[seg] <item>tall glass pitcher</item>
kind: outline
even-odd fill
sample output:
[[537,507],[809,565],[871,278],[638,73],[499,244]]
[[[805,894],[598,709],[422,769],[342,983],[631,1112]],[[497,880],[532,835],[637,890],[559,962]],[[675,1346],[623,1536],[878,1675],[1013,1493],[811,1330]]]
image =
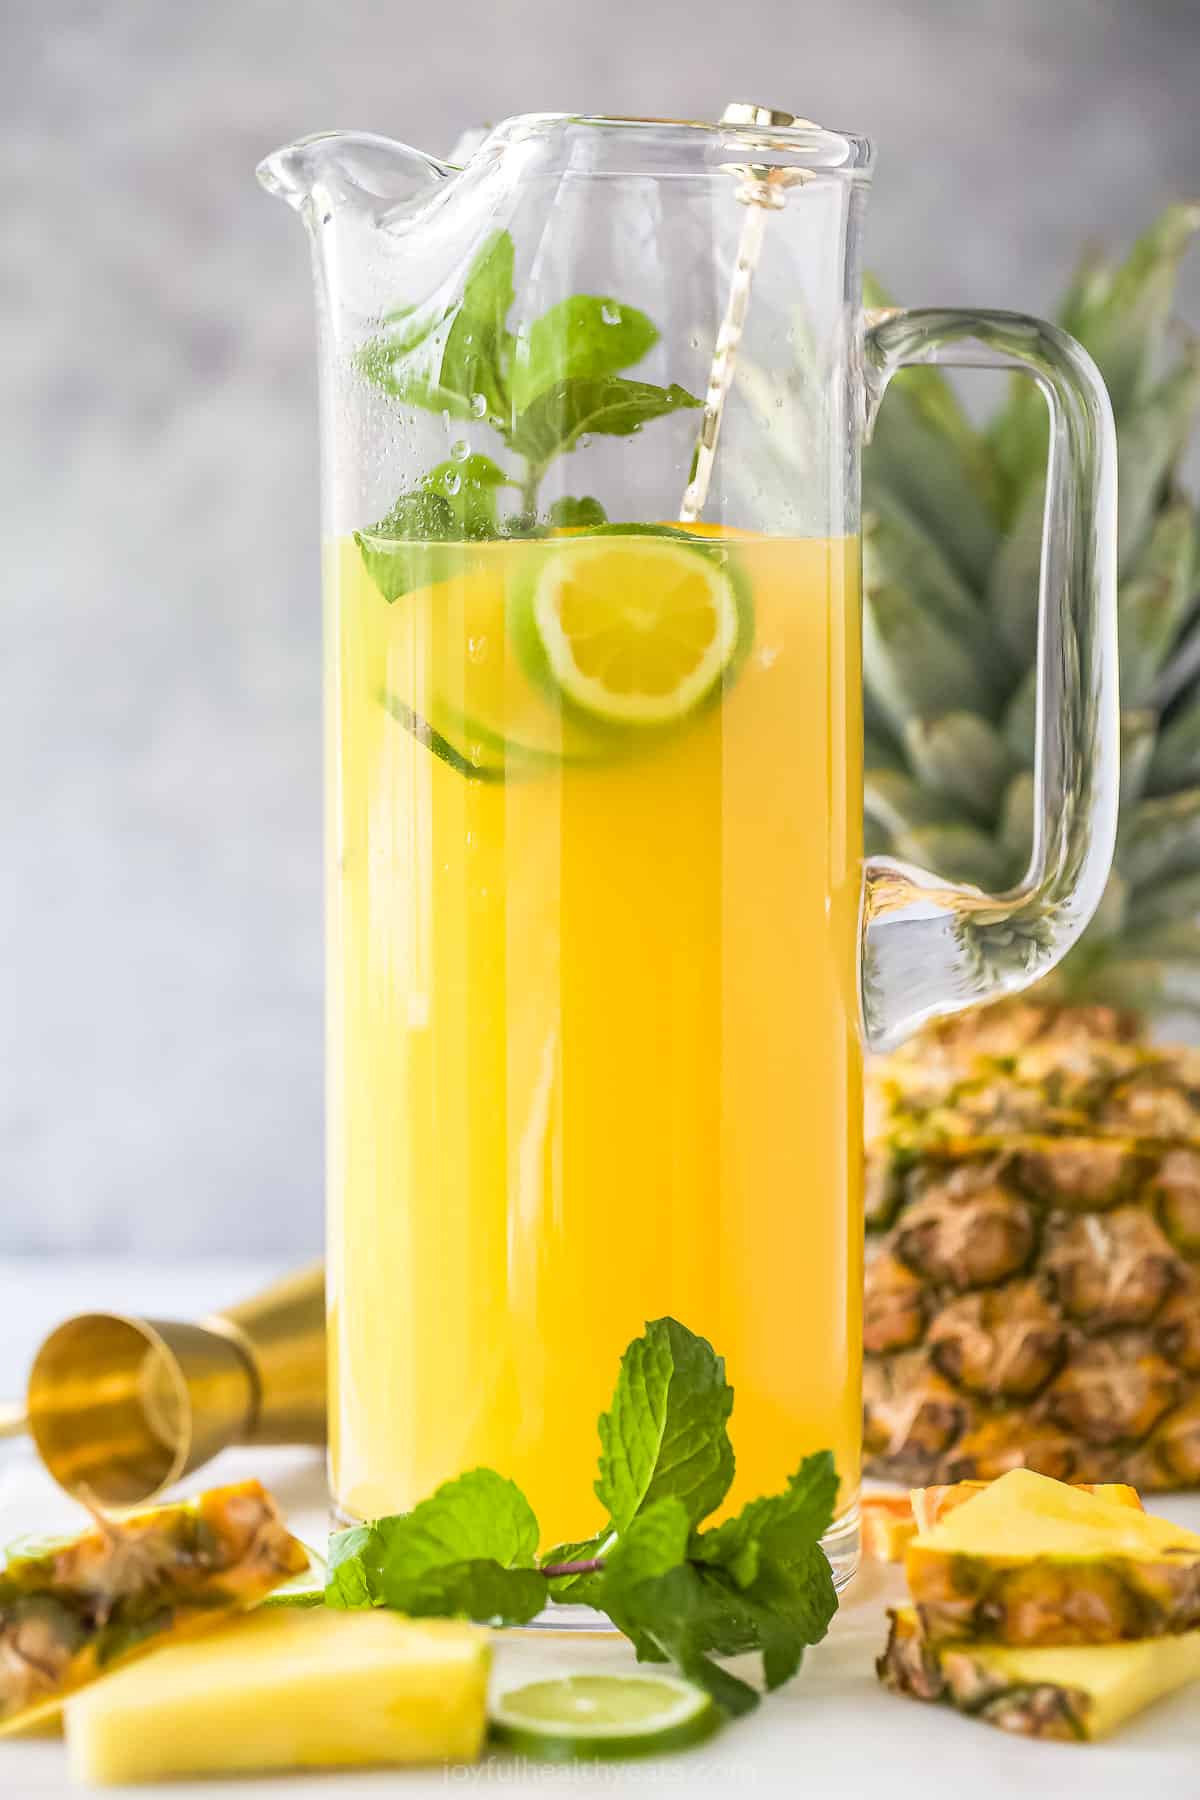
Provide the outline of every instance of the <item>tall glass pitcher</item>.
[[[890,1042],[924,1019],[1030,983],[1058,961],[1092,914],[1109,868],[1115,818],[1114,445],[1107,396],[1087,355],[1052,326],[1012,314],[927,311],[863,318],[858,247],[872,155],[865,141],[751,107],[719,123],[524,116],[493,129],[460,170],[374,136],[317,136],[269,158],[262,178],[302,212],[314,244],[320,316],[327,606],[330,1349],[333,1488],[348,1518],[406,1510],[446,1479],[482,1463],[515,1477],[535,1505],[545,1544],[584,1537],[601,1522],[591,1492],[597,1429],[623,1347],[653,1318],[670,1314],[722,1351],[735,1389],[733,1504],[781,1485],[807,1450],[832,1448],[841,1478],[841,1515],[827,1546],[840,1576],[855,1557],[860,1424],[861,1042]],[[882,858],[862,866],[858,455],[871,415],[897,367],[932,361],[1027,367],[1047,397],[1052,426],[1042,578],[1036,841],[1026,882],[994,896]]]

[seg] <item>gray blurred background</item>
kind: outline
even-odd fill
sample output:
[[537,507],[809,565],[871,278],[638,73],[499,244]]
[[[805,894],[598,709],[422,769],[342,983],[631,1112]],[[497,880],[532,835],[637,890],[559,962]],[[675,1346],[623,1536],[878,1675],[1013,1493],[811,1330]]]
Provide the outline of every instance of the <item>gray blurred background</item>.
[[[444,154],[464,124],[538,108],[713,117],[730,97],[759,100],[876,136],[882,153],[868,233],[869,262],[905,300],[1050,308],[1085,238],[1127,241],[1166,198],[1200,190],[1200,13],[1192,0],[742,0],[738,6],[706,0],[520,0],[419,7],[406,0],[11,1],[3,10],[0,106],[4,247],[0,284],[0,425],[6,627],[0,681],[3,878],[0,884],[0,1249],[291,1256],[318,1244],[321,1197],[321,987],[317,460],[311,311],[306,246],[295,219],[255,187],[255,161],[291,136],[340,125],[376,129]],[[1200,254],[1184,279],[1184,313],[1200,324]]]

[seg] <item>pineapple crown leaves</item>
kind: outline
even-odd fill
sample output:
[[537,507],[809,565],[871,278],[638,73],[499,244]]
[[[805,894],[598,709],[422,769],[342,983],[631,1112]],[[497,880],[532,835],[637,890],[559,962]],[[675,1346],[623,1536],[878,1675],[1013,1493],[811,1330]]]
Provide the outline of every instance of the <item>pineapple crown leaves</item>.
[[[864,458],[864,660],[866,719],[865,800],[868,852],[887,852],[953,879],[998,889],[1021,879],[1032,837],[1036,618],[1047,430],[1045,402],[1032,381],[1015,374],[1000,412],[982,430],[973,426],[944,374],[925,367],[902,373],[891,385]],[[1089,932],[1054,980],[1071,992],[1151,1009],[1162,1005],[1200,1012],[1200,519],[1177,474],[1200,414],[1200,339],[1181,332],[1171,317],[1179,263],[1200,229],[1200,202],[1169,206],[1119,263],[1087,250],[1059,310],[1060,322],[1089,349],[1109,387],[1117,423],[1122,786],[1117,861],[1109,892]],[[867,281],[868,306],[893,304],[877,282]]]

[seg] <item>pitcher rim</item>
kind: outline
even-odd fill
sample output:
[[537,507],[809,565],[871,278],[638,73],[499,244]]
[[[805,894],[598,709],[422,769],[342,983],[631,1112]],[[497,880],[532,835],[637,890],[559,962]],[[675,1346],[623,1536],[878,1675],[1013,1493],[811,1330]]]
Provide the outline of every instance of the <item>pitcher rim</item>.
[[789,123],[766,123],[643,116],[544,111],[516,114],[497,123],[489,134],[492,138],[550,128],[581,127],[633,134],[640,131],[663,137],[720,139],[745,144],[748,150],[785,152],[791,162],[835,174],[862,175],[871,173],[875,159],[874,142],[863,135],[798,118]]

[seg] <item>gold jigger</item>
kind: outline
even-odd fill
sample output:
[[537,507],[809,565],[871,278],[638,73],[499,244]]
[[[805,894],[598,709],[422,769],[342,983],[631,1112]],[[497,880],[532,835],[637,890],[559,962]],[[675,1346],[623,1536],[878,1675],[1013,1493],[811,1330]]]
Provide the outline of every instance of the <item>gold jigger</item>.
[[324,1444],[326,1437],[324,1271],[318,1264],[240,1304],[191,1324],[93,1312],[72,1318],[52,1332],[35,1355],[24,1408],[0,1408],[0,1436],[27,1429],[50,1475],[70,1493],[85,1491],[101,1504],[117,1507],[143,1503],[232,1444]]

